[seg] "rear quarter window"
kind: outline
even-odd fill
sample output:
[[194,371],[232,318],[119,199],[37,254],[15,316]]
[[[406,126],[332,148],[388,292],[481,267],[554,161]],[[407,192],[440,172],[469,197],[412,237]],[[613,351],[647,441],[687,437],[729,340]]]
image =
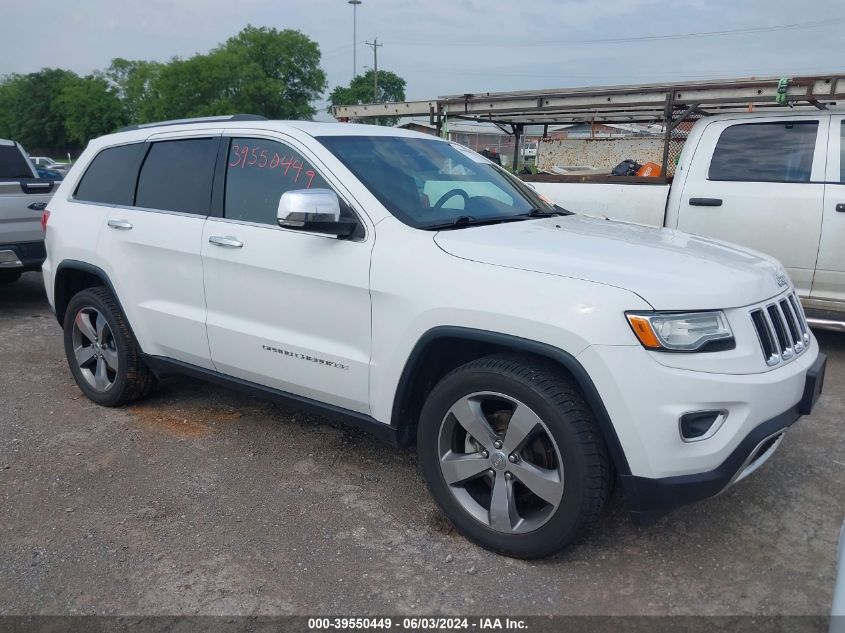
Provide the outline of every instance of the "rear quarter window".
[[137,176],[139,163],[144,145],[142,142],[103,149],[97,154],[86,170],[78,185],[74,196],[76,200],[116,205],[130,206],[133,202],[134,186]]

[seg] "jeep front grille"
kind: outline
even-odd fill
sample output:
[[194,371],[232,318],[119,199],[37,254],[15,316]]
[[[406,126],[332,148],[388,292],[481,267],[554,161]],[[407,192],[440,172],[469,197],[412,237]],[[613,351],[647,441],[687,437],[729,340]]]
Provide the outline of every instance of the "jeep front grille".
[[797,296],[794,292],[765,306],[751,310],[751,318],[758,336],[767,366],[773,366],[791,359],[800,354],[808,347],[810,340],[809,327]]

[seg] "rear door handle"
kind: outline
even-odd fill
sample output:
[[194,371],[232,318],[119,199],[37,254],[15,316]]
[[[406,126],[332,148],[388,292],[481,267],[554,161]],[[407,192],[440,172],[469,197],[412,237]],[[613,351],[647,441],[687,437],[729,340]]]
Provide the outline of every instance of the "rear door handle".
[[126,220],[120,219],[110,219],[107,223],[108,227],[118,230],[129,230],[133,228],[132,224]]
[[689,205],[696,206],[706,206],[715,207],[722,206],[723,200],[716,198],[689,198]]
[[840,203],[835,206],[835,210],[838,212],[845,212],[845,203]]
[[35,202],[37,203],[33,203],[29,204],[27,208],[33,210],[37,211],[41,211],[45,209],[48,203],[44,202]]
[[220,236],[209,236],[209,242],[217,246],[228,248],[243,248],[243,243],[236,239],[232,237]]

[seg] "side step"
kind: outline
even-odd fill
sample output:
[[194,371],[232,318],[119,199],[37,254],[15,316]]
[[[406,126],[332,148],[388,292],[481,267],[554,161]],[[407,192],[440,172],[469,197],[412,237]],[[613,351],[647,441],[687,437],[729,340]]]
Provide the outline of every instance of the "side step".
[[808,317],[807,320],[811,328],[823,330],[845,332],[845,320],[834,320],[819,318]]
[[809,325],[815,329],[843,332],[845,332],[845,313],[832,310],[805,307],[804,310]]

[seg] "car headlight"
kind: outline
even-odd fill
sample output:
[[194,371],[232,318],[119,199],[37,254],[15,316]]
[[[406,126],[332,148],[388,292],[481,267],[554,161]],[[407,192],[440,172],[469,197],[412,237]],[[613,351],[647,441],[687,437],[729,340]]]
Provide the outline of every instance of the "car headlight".
[[637,338],[646,349],[657,351],[691,352],[731,350],[735,348],[735,341],[726,317],[722,311],[675,313],[659,312],[626,312],[626,317]]

